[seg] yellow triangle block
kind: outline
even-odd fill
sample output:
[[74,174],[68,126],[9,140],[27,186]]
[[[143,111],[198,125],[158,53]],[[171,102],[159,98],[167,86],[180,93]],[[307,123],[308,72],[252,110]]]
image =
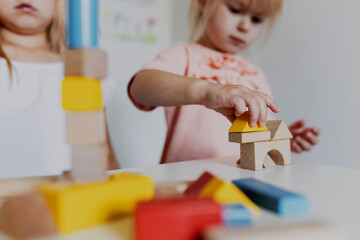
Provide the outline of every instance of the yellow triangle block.
[[260,210],[258,206],[254,203],[239,189],[235,185],[231,183],[225,182],[220,179],[215,177],[210,180],[204,187],[200,192],[199,197],[203,198],[210,197],[216,201],[222,204],[238,203],[250,209],[254,216],[260,216]]
[[262,127],[261,128],[258,124],[256,127],[251,127],[249,124],[250,116],[249,112],[247,112],[236,118],[229,130],[229,132],[246,132],[263,131],[267,131],[268,129],[266,126]]

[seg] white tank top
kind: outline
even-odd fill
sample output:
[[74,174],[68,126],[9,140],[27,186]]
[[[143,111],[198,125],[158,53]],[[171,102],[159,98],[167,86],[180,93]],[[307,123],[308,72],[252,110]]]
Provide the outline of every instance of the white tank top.
[[[58,175],[71,168],[71,147],[66,141],[66,124],[65,119],[66,115],[61,106],[61,85],[63,78],[64,66],[63,62],[51,63],[42,63],[22,62],[12,61],[13,69],[13,79],[11,89],[7,65],[5,59],[0,59],[0,179],[9,178],[39,176]],[[108,80],[102,82],[104,92],[104,82],[112,82]],[[106,94],[108,99],[110,94]],[[112,89],[107,86],[106,89]]]

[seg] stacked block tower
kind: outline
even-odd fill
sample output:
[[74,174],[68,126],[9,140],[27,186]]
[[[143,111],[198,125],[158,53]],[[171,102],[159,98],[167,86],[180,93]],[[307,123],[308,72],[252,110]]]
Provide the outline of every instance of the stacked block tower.
[[107,55],[105,51],[98,49],[98,0],[67,0],[67,50],[65,54],[65,77],[62,84],[62,104],[67,116],[67,141],[72,145],[72,169],[69,174],[72,181],[79,181],[96,180],[105,178],[105,172],[108,167],[108,157],[106,123],[101,85],[100,81],[106,77],[107,71]]
[[291,164],[291,156],[290,141],[293,136],[283,121],[279,120],[270,120],[266,122],[266,126],[262,127],[258,126],[252,128],[249,124],[250,114],[246,112],[236,119],[229,130],[229,142],[240,143],[240,158],[237,164],[241,169],[256,170],[260,170],[260,169],[273,167],[277,165],[287,165]]

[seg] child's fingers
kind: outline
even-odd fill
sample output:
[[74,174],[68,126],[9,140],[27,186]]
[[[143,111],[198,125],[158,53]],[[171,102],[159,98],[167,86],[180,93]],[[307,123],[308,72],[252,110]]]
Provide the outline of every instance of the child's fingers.
[[306,151],[310,151],[312,149],[312,145],[307,141],[301,137],[299,136],[298,135],[295,139],[296,141],[302,149]]
[[246,104],[242,98],[239,98],[235,103],[235,107],[234,105],[235,111],[235,116],[238,117],[244,113],[244,111],[245,113],[247,109],[246,108]]
[[312,130],[311,131],[314,135],[319,136],[320,134],[320,129],[319,129],[315,127],[314,127],[310,129]]
[[279,108],[275,101],[269,96],[263,93],[259,92],[258,92],[264,99],[266,103],[266,106],[270,108],[274,113],[276,113],[280,112]]
[[257,99],[259,107],[259,118],[258,122],[261,127],[265,126],[267,115],[267,106],[265,100],[265,99],[260,96]]
[[305,126],[305,120],[301,119],[302,120],[299,120],[289,126],[289,128],[295,128],[293,129],[299,128]]
[[302,149],[297,142],[293,140],[292,142],[291,140],[291,151],[292,151],[296,153],[300,153],[302,150]]
[[308,129],[308,130],[304,132],[303,137],[309,142],[313,145],[316,145],[318,143],[318,139],[317,135],[314,134],[311,130],[312,129]]
[[246,102],[250,113],[250,126],[252,127],[256,127],[259,117],[260,112],[259,105],[255,97],[248,98]]

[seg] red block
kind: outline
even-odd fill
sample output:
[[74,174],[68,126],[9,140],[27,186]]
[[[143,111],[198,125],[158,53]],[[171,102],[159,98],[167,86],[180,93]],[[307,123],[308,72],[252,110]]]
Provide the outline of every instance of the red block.
[[193,198],[197,197],[200,192],[205,185],[215,176],[208,172],[204,172],[200,177],[199,179],[198,179],[189,186],[184,193],[185,196],[191,198]]
[[142,202],[138,204],[135,214],[136,240],[193,240],[199,237],[205,228],[210,225],[220,225],[222,221],[221,216],[222,206],[211,199],[178,199],[174,200],[156,200],[148,202]]

